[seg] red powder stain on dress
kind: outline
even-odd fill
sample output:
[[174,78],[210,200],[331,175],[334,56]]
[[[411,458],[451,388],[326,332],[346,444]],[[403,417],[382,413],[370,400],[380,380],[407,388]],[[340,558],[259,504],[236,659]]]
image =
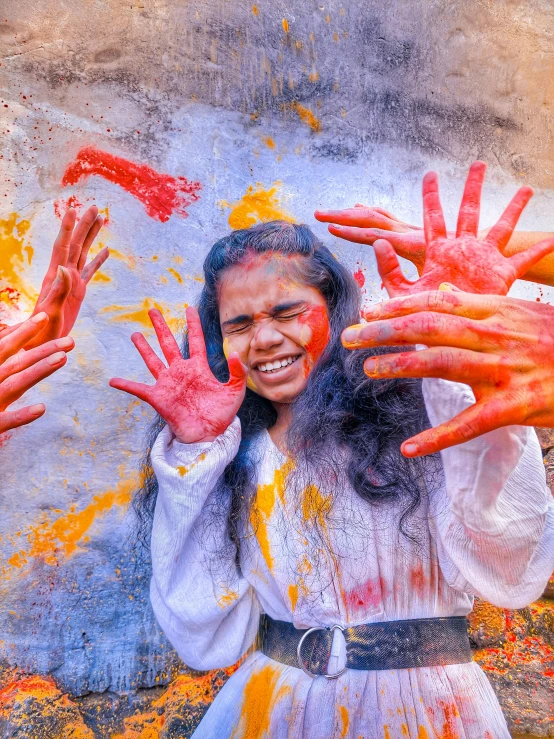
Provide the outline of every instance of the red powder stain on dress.
[[329,341],[330,335],[330,326],[325,306],[317,305],[309,307],[305,312],[298,317],[299,323],[303,326],[307,326],[311,331],[311,335],[307,342],[302,344],[305,349],[308,356],[310,366],[305,367],[306,376],[323,353]]
[[365,284],[365,276],[363,271],[361,267],[359,267],[353,275],[356,281],[360,288],[363,288]]
[[381,601],[381,593],[378,582],[370,580],[365,583],[349,591],[344,593],[344,601],[350,616],[356,616],[359,612],[371,607],[377,606]]
[[412,590],[416,591],[417,593],[421,593],[423,589],[425,582],[425,578],[422,563],[418,562],[410,571],[410,583]]
[[76,159],[68,165],[62,179],[62,186],[74,185],[82,179],[94,175],[98,175],[121,187],[142,202],[149,216],[161,222],[167,222],[173,213],[184,217],[188,216],[186,208],[200,198],[196,192],[202,188],[200,182],[190,181],[183,177],[175,177],[157,172],[147,165],[136,163],[90,146],[81,149],[78,153]]
[[440,739],[459,739],[459,735],[455,727],[455,719],[459,716],[459,712],[454,704],[448,704],[442,701],[438,701],[444,713],[444,722]]

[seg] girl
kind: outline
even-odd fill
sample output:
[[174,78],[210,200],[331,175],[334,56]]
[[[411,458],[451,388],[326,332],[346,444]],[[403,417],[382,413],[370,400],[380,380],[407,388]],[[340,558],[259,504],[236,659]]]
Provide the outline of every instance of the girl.
[[157,382],[152,387],[115,378],[111,384],[152,404],[165,422],[149,455],[156,477],[148,480],[138,505],[145,521],[153,510],[151,600],[158,622],[186,664],[201,671],[234,664],[260,636],[261,649],[250,654],[220,692],[194,734],[195,739],[309,738],[390,739],[395,737],[509,739],[499,704],[482,670],[472,661],[464,625],[474,594],[502,607],[521,608],[540,595],[549,575],[552,523],[545,525],[549,501],[540,449],[533,429],[509,426],[444,452],[440,458],[406,459],[398,448],[407,435],[450,418],[474,401],[469,388],[439,379],[374,381],[364,376],[363,363],[376,350],[348,352],[340,343],[341,332],[360,317],[360,292],[354,279],[305,226],[275,222],[232,233],[212,246],[204,265],[205,283],[198,310],[187,308],[188,340],[183,356],[158,310],[150,313],[168,367],[138,333],[132,339]]

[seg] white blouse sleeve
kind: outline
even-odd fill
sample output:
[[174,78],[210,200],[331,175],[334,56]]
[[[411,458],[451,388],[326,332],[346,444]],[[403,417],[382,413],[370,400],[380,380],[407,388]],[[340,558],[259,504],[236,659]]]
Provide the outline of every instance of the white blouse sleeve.
[[256,595],[235,564],[235,548],[229,539],[226,529],[229,500],[223,502],[217,494],[217,484],[225,468],[236,455],[240,441],[240,421],[236,418],[221,436],[209,443],[182,444],[175,441],[167,427],[159,435],[153,447],[151,457],[159,488],[155,511],[151,543],[153,576],[151,582],[151,602],[158,622],[184,662],[194,669],[205,670],[227,666],[236,662],[253,642],[258,628],[260,609]]
[[[530,427],[511,426],[502,428],[441,452],[444,474],[444,485],[430,485],[430,527],[436,541],[440,566],[449,584],[457,590],[481,597],[497,606],[513,609],[524,607],[541,595],[554,567],[554,507],[552,495],[547,487],[540,446],[535,431]],[[467,385],[436,379],[425,379],[423,383],[423,395],[432,427],[447,421],[475,402],[473,393]]]

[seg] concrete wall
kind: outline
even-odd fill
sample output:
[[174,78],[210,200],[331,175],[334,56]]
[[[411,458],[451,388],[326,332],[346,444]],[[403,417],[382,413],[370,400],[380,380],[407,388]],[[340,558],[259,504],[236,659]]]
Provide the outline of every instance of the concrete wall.
[[[105,696],[167,684],[180,666],[147,605],[147,569],[135,562],[126,541],[126,510],[134,487],[149,409],[106,385],[112,375],[147,381],[147,372],[128,338],[137,328],[152,336],[145,312],[155,303],[179,326],[185,304],[194,302],[201,287],[201,263],[211,243],[230,229],[281,216],[309,223],[353,271],[364,273],[366,300],[379,300],[380,290],[371,250],[334,240],[312,217],[314,208],[376,203],[413,222],[421,221],[420,181],[430,167],[439,170],[446,213],[453,225],[468,164],[478,156],[490,164],[481,223],[492,224],[519,184],[532,184],[538,191],[521,222],[522,228],[554,230],[554,155],[551,136],[554,119],[554,8],[547,1],[429,0],[417,3],[259,0],[252,2],[144,0],[4,1],[0,10],[1,85],[0,312],[8,321],[28,313],[41,282],[64,205],[72,195],[80,211],[94,201],[109,219],[99,239],[113,254],[92,284],[74,334],[77,346],[64,369],[25,397],[48,405],[45,418],[2,439],[2,515],[0,519],[0,659],[5,668],[52,677],[63,692],[79,697],[106,691]],[[518,284],[515,295],[552,301],[554,291]]]

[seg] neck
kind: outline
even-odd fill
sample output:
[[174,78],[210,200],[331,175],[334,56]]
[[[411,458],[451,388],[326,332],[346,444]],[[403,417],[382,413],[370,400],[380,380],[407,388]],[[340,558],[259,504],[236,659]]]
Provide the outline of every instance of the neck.
[[277,413],[277,421],[269,430],[270,437],[276,446],[284,453],[286,453],[286,446],[285,442],[286,434],[291,422],[292,416],[290,404],[282,403],[272,403]]

